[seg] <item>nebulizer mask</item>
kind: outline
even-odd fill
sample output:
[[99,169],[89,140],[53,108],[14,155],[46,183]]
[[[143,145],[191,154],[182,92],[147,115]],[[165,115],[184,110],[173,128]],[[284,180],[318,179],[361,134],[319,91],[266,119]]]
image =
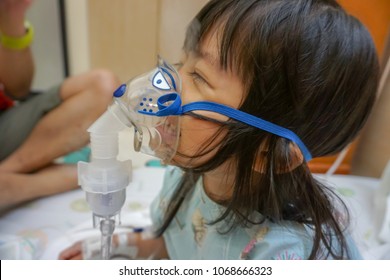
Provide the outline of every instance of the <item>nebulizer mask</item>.
[[181,90],[181,81],[175,67],[167,63],[163,59],[159,58],[157,67],[151,71],[136,78],[131,80],[126,84],[121,85],[114,93],[114,104],[110,108],[113,114],[121,120],[126,126],[134,128],[134,150],[157,157],[166,162],[167,162],[175,155],[178,142],[180,120],[178,116],[168,116],[161,117],[156,115],[159,110],[159,102],[163,96],[171,94],[180,94]]

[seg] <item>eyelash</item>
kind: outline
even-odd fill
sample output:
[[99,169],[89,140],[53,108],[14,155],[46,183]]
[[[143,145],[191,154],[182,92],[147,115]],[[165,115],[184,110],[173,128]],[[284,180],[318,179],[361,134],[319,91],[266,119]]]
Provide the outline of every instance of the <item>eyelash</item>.
[[191,71],[193,72],[188,72],[188,73],[192,78],[195,83],[207,84],[207,83],[202,76],[197,73],[196,71]]

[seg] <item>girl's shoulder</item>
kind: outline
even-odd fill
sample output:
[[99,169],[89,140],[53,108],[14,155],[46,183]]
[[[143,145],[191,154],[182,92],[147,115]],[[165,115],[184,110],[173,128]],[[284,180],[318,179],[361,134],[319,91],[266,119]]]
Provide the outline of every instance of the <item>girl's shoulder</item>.
[[307,259],[311,251],[312,245],[312,237],[306,228],[300,224],[288,222],[280,223],[274,223],[267,221],[264,224],[254,227],[251,235],[251,239],[245,247],[241,254],[241,259],[261,259],[276,260],[283,259],[292,260]]
[[[279,223],[273,223],[268,221],[259,227],[258,232],[254,234],[250,242],[251,246],[246,248],[243,252],[245,257],[248,259],[263,259],[286,260],[304,260],[309,258],[313,247],[314,231],[309,227],[296,222],[287,221]],[[362,258],[350,235],[346,231],[345,236],[348,245],[349,257],[351,259],[360,259]],[[333,240],[332,243],[335,249],[339,246],[337,240]],[[324,247],[323,250],[327,250]]]

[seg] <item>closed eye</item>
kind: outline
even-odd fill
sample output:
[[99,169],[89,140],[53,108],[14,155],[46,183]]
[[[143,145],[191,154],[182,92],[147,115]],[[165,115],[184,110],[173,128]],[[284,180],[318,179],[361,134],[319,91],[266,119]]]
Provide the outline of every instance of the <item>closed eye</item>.
[[191,71],[193,72],[188,72],[188,73],[194,82],[194,83],[203,84],[204,84],[208,85],[207,81],[200,75],[195,71]]

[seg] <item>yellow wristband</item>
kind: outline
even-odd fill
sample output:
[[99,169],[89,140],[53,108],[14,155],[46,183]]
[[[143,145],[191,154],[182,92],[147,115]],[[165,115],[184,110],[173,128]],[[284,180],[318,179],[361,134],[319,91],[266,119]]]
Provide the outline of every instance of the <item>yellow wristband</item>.
[[34,30],[32,25],[27,21],[25,21],[26,34],[24,36],[20,37],[10,37],[0,33],[0,44],[5,48],[13,50],[21,50],[26,48],[30,46],[33,40],[34,36]]

